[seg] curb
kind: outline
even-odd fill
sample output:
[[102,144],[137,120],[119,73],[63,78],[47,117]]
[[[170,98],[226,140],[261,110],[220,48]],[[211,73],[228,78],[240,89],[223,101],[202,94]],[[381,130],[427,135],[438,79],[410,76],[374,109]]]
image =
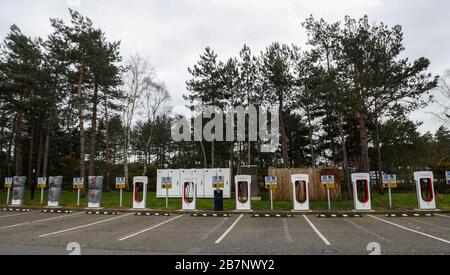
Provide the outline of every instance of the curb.
[[57,210],[49,209],[47,210],[43,210],[40,212],[45,213],[54,213],[63,214],[61,213],[67,214],[71,214],[74,212],[70,210]]
[[107,212],[103,211],[89,211],[85,213],[88,215],[120,215],[120,212],[111,212],[105,211]]
[[31,209],[23,208],[2,208],[2,211],[7,212],[5,211],[10,212],[31,212]]
[[351,214],[320,214],[316,217],[319,218],[362,218],[363,216],[363,215],[355,213]]
[[[425,211],[421,212],[416,210],[406,211],[402,211],[374,211],[369,213],[367,212],[341,211],[314,211],[302,213],[294,213],[291,211],[256,211],[252,212],[238,211],[226,211],[218,213],[214,211],[203,211],[197,215],[207,214],[209,216],[215,217],[214,214],[221,215],[240,215],[263,216],[270,215],[269,217],[289,217],[297,215],[305,215],[310,216],[325,215],[335,217],[332,215],[336,215],[339,217],[347,215],[349,217],[357,215],[363,216],[368,214],[375,215],[382,215],[384,216],[393,214],[398,216],[407,215],[413,217],[414,215],[419,213],[420,217],[429,215],[430,214],[432,215],[437,213],[442,214],[450,214],[450,210],[442,211]],[[148,217],[147,213],[150,213],[150,216],[156,216],[156,214],[163,215],[168,213],[169,215],[180,214],[180,210],[150,210],[143,212],[136,212],[136,210],[130,209],[109,209],[101,211],[88,211],[96,213],[98,212],[102,213],[106,212],[111,213],[140,213]],[[57,210],[45,207],[15,207],[0,205],[0,209],[3,211],[30,212],[34,210],[37,211],[48,211],[44,213],[59,213],[50,211],[59,211]],[[85,212],[86,208],[65,208],[60,211]]]
[[400,218],[417,217],[435,217],[435,214],[431,213],[407,213],[409,214],[403,213],[398,214],[394,213],[390,213],[392,214],[387,214],[386,217],[391,218]]
[[223,213],[218,213],[220,214],[214,213],[204,213],[202,214],[191,214],[191,217],[231,217],[231,214]]
[[136,215],[134,216],[144,216],[151,217],[149,216],[155,217],[166,216],[164,217],[172,216],[172,213],[163,213],[147,212],[139,212],[134,214]]

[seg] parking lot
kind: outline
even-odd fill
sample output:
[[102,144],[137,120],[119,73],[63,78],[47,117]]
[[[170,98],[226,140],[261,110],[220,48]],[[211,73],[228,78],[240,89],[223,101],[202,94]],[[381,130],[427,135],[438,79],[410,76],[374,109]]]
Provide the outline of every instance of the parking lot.
[[450,254],[450,214],[437,214],[433,217],[405,217],[389,218],[385,216],[367,214],[360,218],[320,218],[314,215],[297,214],[293,217],[256,218],[249,215],[234,214],[229,217],[194,217],[186,213],[173,214],[172,216],[138,216],[133,213],[122,213],[118,215],[89,215],[84,212],[77,212],[69,214],[44,213],[34,209],[29,213],[0,211],[0,254],[57,254],[68,255],[67,245],[74,242],[80,245],[82,254],[190,254],[194,255],[209,254],[266,255],[299,255],[310,254],[317,255],[354,254],[367,255],[371,253],[368,249],[368,244],[379,244],[381,254]]

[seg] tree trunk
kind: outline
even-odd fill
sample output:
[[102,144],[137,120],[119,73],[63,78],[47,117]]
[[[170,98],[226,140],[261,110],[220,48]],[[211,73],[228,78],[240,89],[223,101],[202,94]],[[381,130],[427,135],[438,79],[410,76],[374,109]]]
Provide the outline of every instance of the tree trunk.
[[34,199],[35,191],[35,184],[33,176],[33,165],[34,157],[36,134],[36,118],[32,115],[33,116],[32,121],[32,126],[30,142],[29,146],[29,150],[28,171],[28,182],[31,187],[31,197],[32,201]]
[[46,135],[44,154],[44,159],[42,175],[44,177],[48,177],[48,166],[49,158],[50,140],[50,125],[47,125],[47,127],[45,131],[45,137]]
[[96,176],[96,166],[97,144],[97,119],[98,97],[98,84],[95,84],[94,91],[93,99],[92,102],[93,106],[91,123],[90,144],[90,155],[89,172],[89,176]]
[[38,151],[36,167],[36,175],[38,176],[42,176],[42,160],[44,148],[44,132],[42,128],[41,116],[41,118],[38,120],[41,121],[37,124],[39,125],[38,129],[39,136],[38,147]]
[[215,167],[215,141],[213,140],[211,144],[211,168],[214,169]]
[[82,87],[84,82],[85,61],[84,56],[83,56],[81,60],[80,71],[77,96],[78,96],[79,119],[80,135],[80,177],[84,179],[86,178],[85,155],[86,146],[85,141],[84,117],[83,91]]
[[[280,106],[279,107],[279,112],[281,131],[281,138],[282,146],[283,162],[284,168],[289,168],[289,161],[288,148],[287,135],[285,125],[283,110],[283,103],[281,98],[279,101]],[[272,129],[273,132],[276,129]]]
[[129,174],[129,170],[128,157],[129,141],[131,136],[130,131],[132,130],[128,127],[125,127],[124,131],[125,131],[124,145],[123,149],[124,167],[124,176],[126,181],[127,191],[130,191]]
[[144,167],[142,176],[146,176],[147,172],[148,155],[148,154],[147,150],[145,153],[144,151]]
[[104,101],[105,109],[105,134],[106,152],[105,156],[106,160],[106,171],[105,186],[105,190],[106,192],[110,192],[111,188],[110,181],[111,183],[111,173],[110,168],[111,170],[110,159],[110,139],[109,126],[109,122],[108,103],[106,95],[105,98],[105,103]]
[[374,144],[376,157],[377,169],[378,174],[377,181],[377,182],[379,189],[380,194],[382,195],[384,194],[383,181],[383,166],[382,157],[381,146],[380,135],[379,122],[377,117],[375,120],[374,142]]
[[338,125],[341,139],[341,143],[343,156],[343,165],[345,178],[345,182],[346,190],[348,195],[348,199],[351,200],[353,199],[353,192],[352,187],[349,161],[347,149],[346,144],[346,139],[345,132],[343,127],[342,118],[340,115],[338,118]]
[[23,140],[22,136],[23,118],[23,112],[20,108],[17,112],[16,118],[15,131],[15,176],[23,176],[23,155],[22,144]]
[[[7,152],[6,156],[7,158],[7,171],[8,177],[12,177],[13,176],[12,165],[12,147],[14,142],[15,136],[16,135],[11,134],[9,138]],[[12,128],[12,133],[15,133],[16,117],[17,116],[14,116],[12,124],[13,130]]]
[[361,172],[365,173],[369,173],[370,171],[369,157],[368,148],[367,129],[366,126],[366,116],[365,112],[361,110],[360,112],[359,110],[359,130],[360,134],[361,152],[361,166],[360,168]]
[[309,106],[307,106],[306,109],[307,113],[307,117],[309,130],[309,138],[311,150],[312,164],[312,168],[316,168],[316,159],[314,142],[313,138],[314,134],[314,130],[312,126],[312,124],[310,112]]

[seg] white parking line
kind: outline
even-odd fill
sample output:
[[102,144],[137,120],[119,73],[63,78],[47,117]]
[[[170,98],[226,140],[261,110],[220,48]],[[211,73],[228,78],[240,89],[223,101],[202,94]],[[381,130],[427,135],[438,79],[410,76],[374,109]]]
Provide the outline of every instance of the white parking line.
[[226,237],[234,228],[244,216],[243,213],[227,230],[215,243],[216,244],[220,244]]
[[316,233],[323,241],[327,246],[331,246],[331,244],[326,238],[316,227],[309,219],[305,214],[304,217],[309,224]]
[[114,220],[115,220],[133,215],[135,214],[131,213],[129,214],[112,218],[96,222],[84,225],[71,228],[59,231],[46,234],[39,236],[39,238],[43,238],[55,235],[72,231],[79,229],[85,228],[87,227],[96,225]]
[[14,217],[26,215],[30,214],[33,212],[29,212],[25,213],[17,214],[12,215],[0,216],[0,219],[5,218]]
[[184,216],[185,215],[181,215],[179,216],[164,222],[156,225],[144,230],[138,232],[122,238],[117,241],[123,241],[134,237],[139,235],[157,228],[161,226],[176,220]]
[[449,244],[450,244],[450,241],[444,239],[428,234],[415,230],[399,225],[385,220],[371,215],[369,215],[367,216],[372,218],[386,223],[397,227],[423,236]]
[[67,218],[83,214],[84,213],[75,213],[77,214],[66,215],[50,218],[39,220],[34,221],[30,222],[21,223],[13,225],[8,226],[0,227],[0,230],[2,230],[16,227],[33,224],[41,223],[55,220],[60,219]]
[[202,241],[203,241],[210,237],[213,233],[220,229],[229,219],[228,217],[224,219],[223,219],[217,226],[212,229],[199,240]]

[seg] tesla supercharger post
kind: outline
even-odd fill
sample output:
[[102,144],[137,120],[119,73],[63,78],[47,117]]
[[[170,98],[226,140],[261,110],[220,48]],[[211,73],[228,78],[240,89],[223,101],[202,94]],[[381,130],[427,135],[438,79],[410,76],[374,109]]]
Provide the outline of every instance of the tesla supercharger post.
[[244,176],[240,175],[242,176],[236,176],[235,178],[236,192],[236,210],[241,211],[251,211],[251,176]]
[[38,178],[37,184],[37,188],[41,190],[41,205],[43,205],[44,195],[44,191],[46,187],[47,179],[46,177],[42,177]]
[[124,177],[117,177],[116,180],[116,189],[119,190],[120,194],[120,208],[124,207],[123,206],[123,191],[126,187],[126,181]]
[[73,189],[76,190],[77,190],[77,205],[79,208],[80,204],[80,200],[81,190],[84,189],[84,178],[74,178],[73,181]]
[[331,210],[331,190],[336,188],[335,177],[332,175],[324,175],[326,176],[321,176],[321,186],[322,188],[327,190],[328,206],[329,210]]
[[4,188],[7,189],[7,198],[6,205],[9,205],[9,202],[11,189],[13,186],[13,178],[5,178]]
[[277,177],[265,177],[265,187],[270,193],[271,208],[272,212],[274,210],[273,199],[273,190],[276,190],[278,187],[278,181]]
[[60,205],[61,191],[62,187],[63,177],[50,177],[49,180],[48,200],[48,207],[59,207]]
[[299,174],[295,174],[291,176],[291,180],[293,193],[293,211],[310,211],[309,192],[309,175]]
[[369,173],[361,173],[359,174],[352,174],[352,180],[354,196],[354,201],[355,211],[372,211],[371,198],[370,182],[371,178]]
[[134,177],[133,182],[133,209],[139,210],[140,209],[146,209],[147,196],[148,178],[149,177],[144,177],[140,176],[142,177]]
[[23,204],[24,194],[25,190],[25,186],[27,178],[25,177],[14,177],[13,180],[13,185],[12,204],[14,206],[19,206]]
[[104,177],[100,176],[91,176],[90,178],[89,176],[88,187],[89,187],[88,208],[101,208],[101,202],[102,198],[103,186]]
[[161,180],[161,184],[162,184],[161,188],[166,191],[166,209],[170,208],[169,207],[169,189],[170,191],[173,187],[173,182],[171,177],[162,177]]
[[414,172],[414,177],[416,184],[418,202],[419,210],[436,210],[435,192],[434,187],[434,177],[433,172]]
[[388,189],[389,199],[389,206],[392,210],[393,205],[392,202],[392,189],[396,189],[398,187],[397,184],[397,179],[396,175],[385,175],[387,174],[383,175],[383,185],[384,189]]
[[197,210],[197,193],[198,179],[195,177],[183,177],[182,180],[182,210],[189,211],[193,211]]

